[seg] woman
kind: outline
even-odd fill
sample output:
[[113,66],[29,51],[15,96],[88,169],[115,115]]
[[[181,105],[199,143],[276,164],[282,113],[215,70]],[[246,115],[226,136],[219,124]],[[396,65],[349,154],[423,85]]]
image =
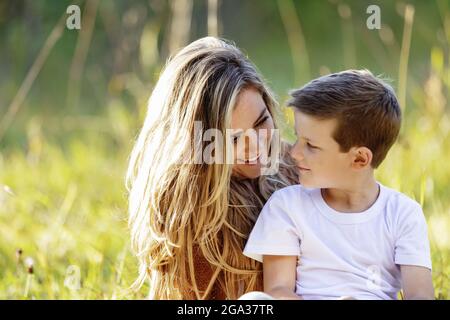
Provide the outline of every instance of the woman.
[[[298,182],[297,169],[289,157],[287,144],[281,145],[281,159],[278,172],[272,175],[262,175],[263,164],[261,155],[265,152],[273,158],[271,133],[262,139],[251,142],[243,131],[248,129],[273,132],[276,127],[275,112],[276,102],[253,65],[235,46],[219,39],[207,37],[198,40],[185,47],[168,62],[149,99],[147,116],[131,155],[127,176],[127,187],[129,191],[129,224],[131,231],[132,244],[140,263],[139,276],[134,286],[139,288],[146,280],[150,280],[150,299],[236,299],[246,292],[262,290],[262,267],[260,263],[246,257],[242,253],[246,240],[264,203],[275,190]],[[198,134],[199,123],[202,134],[213,128],[225,133],[227,129],[233,129],[232,145],[225,145],[215,151],[214,155],[234,151],[233,164],[199,161],[193,161],[196,156],[193,150],[204,150],[208,144]],[[239,152],[237,145],[244,141],[244,152]]]

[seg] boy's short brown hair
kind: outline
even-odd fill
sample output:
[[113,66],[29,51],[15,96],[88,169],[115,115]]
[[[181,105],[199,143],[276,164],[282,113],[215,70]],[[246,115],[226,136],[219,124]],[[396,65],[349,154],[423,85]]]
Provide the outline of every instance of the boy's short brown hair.
[[366,70],[349,70],[321,77],[310,82],[301,88],[290,92],[292,97],[288,104],[303,113],[322,119],[337,119],[337,125],[333,137],[340,146],[340,152],[348,152],[351,147],[358,146],[364,146],[370,149],[374,155],[370,166],[377,168],[385,158],[388,151],[394,143],[399,133],[401,124],[401,110],[393,89],[370,72]]

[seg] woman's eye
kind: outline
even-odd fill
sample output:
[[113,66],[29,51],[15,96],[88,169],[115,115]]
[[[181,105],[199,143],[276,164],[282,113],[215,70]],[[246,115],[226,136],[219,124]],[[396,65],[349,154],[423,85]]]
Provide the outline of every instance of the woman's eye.
[[256,126],[257,127],[258,127],[264,124],[269,118],[270,117],[266,115],[266,116],[262,118]]
[[315,149],[316,147],[312,145],[308,142],[307,141],[307,146],[310,148]]

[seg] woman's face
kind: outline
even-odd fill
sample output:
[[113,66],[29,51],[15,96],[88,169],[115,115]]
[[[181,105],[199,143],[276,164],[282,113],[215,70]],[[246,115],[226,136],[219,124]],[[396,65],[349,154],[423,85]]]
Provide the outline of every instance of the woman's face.
[[260,176],[262,165],[261,161],[263,156],[268,154],[272,132],[274,125],[273,119],[259,91],[253,88],[249,88],[244,90],[239,94],[237,102],[232,113],[231,127],[233,130],[232,139],[234,147],[234,159],[232,171],[233,176],[244,178],[256,178]]

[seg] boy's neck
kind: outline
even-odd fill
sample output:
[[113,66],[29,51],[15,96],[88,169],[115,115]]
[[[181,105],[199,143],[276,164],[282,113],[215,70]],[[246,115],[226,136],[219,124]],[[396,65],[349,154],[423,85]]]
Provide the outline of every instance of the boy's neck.
[[370,175],[370,177],[354,182],[350,188],[344,188],[340,189],[336,188],[329,188],[321,189],[322,196],[325,202],[332,208],[337,211],[345,213],[357,213],[362,212],[370,208],[376,201],[380,192],[379,187],[373,175]]

